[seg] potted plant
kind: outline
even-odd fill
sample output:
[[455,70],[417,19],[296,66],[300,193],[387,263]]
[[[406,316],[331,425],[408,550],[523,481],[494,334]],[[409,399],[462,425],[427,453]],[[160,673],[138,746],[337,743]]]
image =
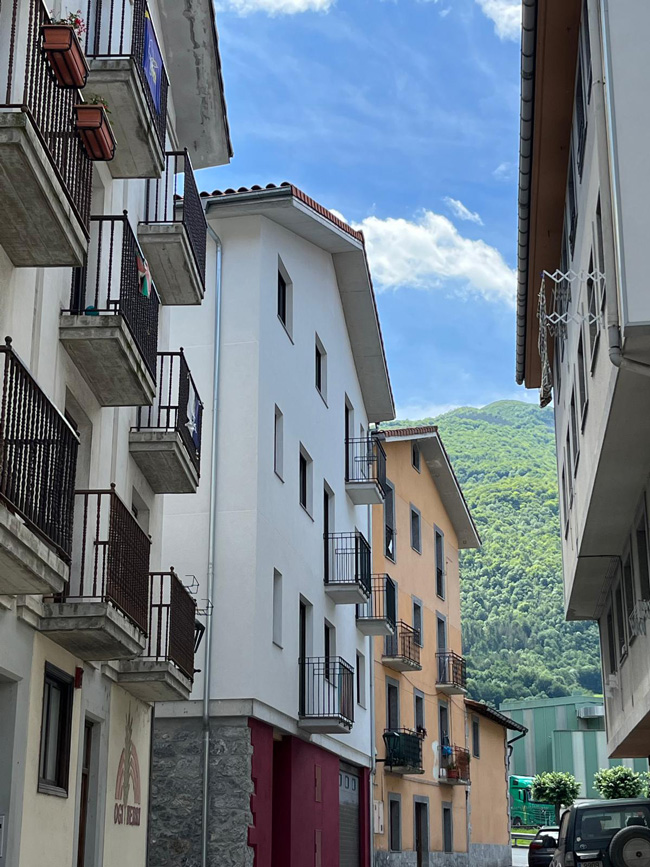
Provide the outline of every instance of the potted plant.
[[113,159],[116,143],[108,117],[108,107],[105,101],[96,95],[91,95],[87,101],[74,106],[75,116],[75,126],[90,160],[95,161],[109,161]]
[[49,23],[41,25],[42,43],[43,49],[55,79],[62,88],[83,88],[86,83],[89,71],[89,67],[81,45],[80,40],[86,29],[80,10],[75,13],[71,13],[64,18],[53,20]]
[[452,762],[447,769],[447,779],[460,779],[460,771],[457,764]]

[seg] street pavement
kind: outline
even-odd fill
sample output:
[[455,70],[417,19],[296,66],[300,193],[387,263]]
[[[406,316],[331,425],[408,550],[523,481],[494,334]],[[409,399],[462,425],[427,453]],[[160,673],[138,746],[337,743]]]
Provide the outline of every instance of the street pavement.
[[528,848],[518,848],[512,847],[512,863],[513,867],[527,867],[528,861]]

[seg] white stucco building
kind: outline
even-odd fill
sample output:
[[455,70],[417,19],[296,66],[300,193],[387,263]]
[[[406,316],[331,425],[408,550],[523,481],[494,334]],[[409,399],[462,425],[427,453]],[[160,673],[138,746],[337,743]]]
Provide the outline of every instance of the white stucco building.
[[[0,867],[32,867],[36,864],[141,867],[146,864],[152,701],[188,698],[194,673],[195,601],[186,588],[184,562],[163,560],[163,493],[192,500],[201,470],[200,397],[179,347],[171,342],[170,324],[178,305],[191,305],[191,315],[200,321],[202,296],[215,292],[215,253],[206,248],[206,225],[191,169],[227,162],[231,154],[213,9],[210,0],[139,0],[84,3],[85,32],[51,22],[47,8],[36,0],[7,0],[0,7],[0,330],[7,338],[0,351]],[[65,19],[79,4],[54,2],[54,19]],[[172,197],[183,188],[186,209],[175,211]],[[108,121],[98,99],[109,104]]]
[[[529,387],[543,386],[544,399],[554,398],[561,505],[566,612],[569,619],[598,620],[601,636],[608,748],[610,757],[647,757],[650,752],[650,644],[645,632],[650,603],[647,503],[650,457],[647,445],[650,421],[650,296],[647,290],[645,225],[650,179],[644,147],[645,132],[650,128],[650,110],[642,95],[647,53],[642,35],[650,19],[650,7],[641,0],[623,3],[594,0],[546,3],[524,0],[517,379]],[[538,346],[540,273],[558,269],[565,276],[556,281],[546,278],[546,311],[560,313],[560,327],[548,331],[550,379],[545,387]]]
[[[367,601],[370,591],[370,504],[383,500],[385,468],[382,446],[368,432],[371,423],[394,418],[394,406],[362,235],[291,185],[208,194],[204,199],[208,223],[221,244],[221,307],[215,473],[212,481],[204,472],[196,497],[175,499],[165,506],[163,560],[183,551],[184,569],[199,578],[198,599],[210,599],[214,608],[191,700],[156,706],[153,776],[152,865],[168,865],[178,850],[195,857],[203,798],[207,817],[205,846],[209,863],[269,867],[273,864],[340,863],[368,865],[371,840],[369,799],[372,744],[372,652],[368,637],[356,627],[356,604]],[[207,368],[214,351],[214,329],[207,298],[206,315],[198,324],[187,310],[173,320],[169,339],[184,346],[193,368]],[[213,418],[212,389],[200,387],[205,401],[203,436],[209,438]],[[172,797],[165,797],[164,781],[175,774]],[[207,764],[203,763],[205,738],[209,740]]]

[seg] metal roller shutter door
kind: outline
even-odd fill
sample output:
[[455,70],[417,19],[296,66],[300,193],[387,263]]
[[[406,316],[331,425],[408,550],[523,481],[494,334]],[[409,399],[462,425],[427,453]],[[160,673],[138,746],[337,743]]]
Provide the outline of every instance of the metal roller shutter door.
[[360,852],[359,847],[359,793],[360,781],[359,776],[341,768],[339,774],[340,841],[340,856],[339,867],[359,867]]

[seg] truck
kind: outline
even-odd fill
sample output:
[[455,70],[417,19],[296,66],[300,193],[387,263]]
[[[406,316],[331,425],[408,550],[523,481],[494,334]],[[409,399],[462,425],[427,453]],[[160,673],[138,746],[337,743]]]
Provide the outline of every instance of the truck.
[[530,827],[539,827],[543,825],[555,825],[555,809],[554,805],[536,802],[532,798],[532,789],[533,777],[510,775],[509,780],[509,786],[511,825],[515,827],[525,826]]

